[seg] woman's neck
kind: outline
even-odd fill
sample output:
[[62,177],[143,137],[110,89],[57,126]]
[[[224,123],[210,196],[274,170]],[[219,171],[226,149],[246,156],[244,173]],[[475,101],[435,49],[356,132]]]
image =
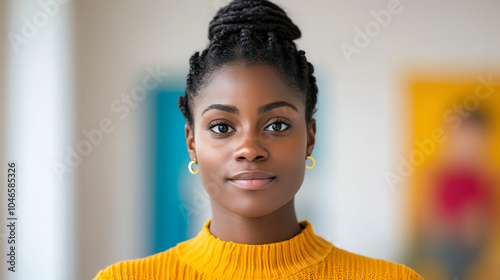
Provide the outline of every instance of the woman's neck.
[[284,241],[290,239],[301,232],[302,229],[297,219],[294,206],[294,198],[281,208],[267,215],[259,217],[246,217],[230,212],[211,199],[212,217],[209,229],[214,236],[224,241],[231,241],[236,243],[249,244],[264,244]]

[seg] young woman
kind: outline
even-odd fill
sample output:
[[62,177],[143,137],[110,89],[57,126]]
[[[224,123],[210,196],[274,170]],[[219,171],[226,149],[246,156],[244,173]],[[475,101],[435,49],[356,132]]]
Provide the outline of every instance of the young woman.
[[[312,225],[306,220],[298,222],[294,207],[294,197],[302,185],[306,168],[314,167],[314,159],[311,155],[315,144],[316,123],[314,117],[318,93],[313,65],[307,61],[304,51],[297,49],[293,41],[301,36],[300,30],[277,5],[265,0],[234,0],[217,12],[209,27],[209,45],[204,51],[195,53],[190,59],[190,67],[185,94],[179,98],[178,106],[186,120],[185,133],[188,152],[192,160],[188,167],[192,174],[198,174],[210,198],[212,215],[197,236],[163,252],[145,258],[120,262],[101,270],[95,279],[321,279],[422,279],[419,275],[404,265],[358,255],[338,248],[313,232]],[[193,164],[198,164],[198,170],[194,171]]]

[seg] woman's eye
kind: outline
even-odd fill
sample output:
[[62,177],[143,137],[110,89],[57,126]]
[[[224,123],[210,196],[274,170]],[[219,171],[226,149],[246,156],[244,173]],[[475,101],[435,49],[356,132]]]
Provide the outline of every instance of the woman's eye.
[[268,126],[270,128],[274,131],[277,132],[281,132],[287,130],[290,125],[286,123],[281,121],[277,121]]
[[[229,125],[221,123],[220,124],[216,124],[212,126],[211,131],[216,134],[224,134],[232,131],[229,130],[232,129]],[[214,131],[217,130],[219,131]]]
[[[219,135],[217,136],[222,135],[235,131],[230,125],[223,123],[214,123],[214,124],[210,126],[210,131],[212,134]],[[278,132],[283,132],[291,127],[291,124],[288,123],[283,121],[275,121],[275,122],[265,128],[270,128],[270,130],[266,129],[268,131]]]

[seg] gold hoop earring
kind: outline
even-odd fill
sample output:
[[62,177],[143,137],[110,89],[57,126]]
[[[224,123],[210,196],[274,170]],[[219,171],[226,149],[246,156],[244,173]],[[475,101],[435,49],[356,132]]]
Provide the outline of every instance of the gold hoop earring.
[[305,159],[308,160],[306,159],[311,159],[312,163],[313,164],[309,166],[307,165],[305,166],[306,168],[311,169],[315,166],[315,159],[311,156],[309,156]]
[[194,171],[192,168],[192,165],[197,162],[195,160],[191,160],[191,161],[188,166],[188,168],[191,174],[198,174],[199,172],[199,170]]

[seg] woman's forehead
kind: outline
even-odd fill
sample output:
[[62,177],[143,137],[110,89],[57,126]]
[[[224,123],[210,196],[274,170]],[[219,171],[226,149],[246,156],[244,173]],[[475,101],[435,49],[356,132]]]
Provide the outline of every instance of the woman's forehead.
[[283,78],[273,67],[263,64],[256,64],[248,66],[239,63],[224,66],[214,72],[207,83],[199,93],[197,104],[204,104],[218,102],[242,103],[242,101],[260,103],[272,100],[284,100],[288,102],[300,102],[299,95]]

